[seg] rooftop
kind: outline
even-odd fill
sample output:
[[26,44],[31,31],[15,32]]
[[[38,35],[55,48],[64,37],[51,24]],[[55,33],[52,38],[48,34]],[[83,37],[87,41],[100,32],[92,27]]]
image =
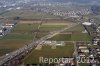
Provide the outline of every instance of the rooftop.
[[93,24],[89,22],[85,22],[81,24],[85,25],[89,26]]

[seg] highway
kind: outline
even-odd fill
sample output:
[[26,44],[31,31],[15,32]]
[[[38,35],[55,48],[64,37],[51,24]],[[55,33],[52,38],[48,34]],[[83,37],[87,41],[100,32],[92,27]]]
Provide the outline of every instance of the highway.
[[0,58],[0,66],[4,66],[4,64],[5,64],[9,61],[10,61],[16,57],[21,55],[23,53],[27,52],[31,50],[36,46],[43,43],[43,42],[49,38],[53,37],[55,35],[59,34],[59,33],[64,31],[68,29],[77,25],[76,23],[76,25],[72,26],[74,25],[70,25],[68,28],[68,26],[62,29],[55,31],[51,32],[47,35],[35,41],[34,39],[29,45],[25,45],[25,46],[17,50],[5,55],[1,57]]

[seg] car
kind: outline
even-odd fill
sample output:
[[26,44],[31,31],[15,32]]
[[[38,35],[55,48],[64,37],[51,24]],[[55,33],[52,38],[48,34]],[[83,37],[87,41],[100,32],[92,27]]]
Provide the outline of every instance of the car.
[[96,54],[98,55],[96,56],[100,58],[100,54]]
[[96,48],[96,51],[99,52],[100,50],[100,49]]
[[94,57],[92,53],[90,56],[90,59],[92,57],[93,58]]

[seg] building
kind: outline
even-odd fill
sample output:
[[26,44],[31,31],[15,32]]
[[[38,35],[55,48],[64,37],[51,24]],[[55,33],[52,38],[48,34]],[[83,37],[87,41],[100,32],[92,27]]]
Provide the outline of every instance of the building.
[[4,29],[2,28],[0,28],[0,36],[3,36],[4,34]]
[[64,46],[65,44],[65,42],[63,41],[45,41],[44,43],[48,45],[53,45],[60,46]]
[[12,28],[15,24],[16,23],[12,23],[6,22],[8,23],[4,23],[0,26],[3,28]]
[[92,42],[94,46],[95,45],[98,45],[98,43],[100,40],[100,39],[96,37],[97,38],[94,38]]
[[84,46],[79,46],[79,49],[86,49],[88,47]]
[[87,49],[81,49],[81,52],[88,53],[89,53],[89,50]]
[[91,26],[93,24],[89,22],[83,22],[85,23],[81,23],[86,26]]
[[78,48],[81,52],[85,53],[89,53],[89,49],[85,46],[79,46],[79,48]]

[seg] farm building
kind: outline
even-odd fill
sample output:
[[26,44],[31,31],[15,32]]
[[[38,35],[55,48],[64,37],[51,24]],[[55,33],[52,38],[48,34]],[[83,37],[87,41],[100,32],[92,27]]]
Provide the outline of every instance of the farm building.
[[11,24],[2,24],[1,27],[4,28],[11,28],[15,25]]
[[86,49],[88,47],[84,46],[79,46],[79,49]]
[[65,44],[65,42],[63,41],[46,41],[43,43],[50,45],[62,46],[66,45]]

